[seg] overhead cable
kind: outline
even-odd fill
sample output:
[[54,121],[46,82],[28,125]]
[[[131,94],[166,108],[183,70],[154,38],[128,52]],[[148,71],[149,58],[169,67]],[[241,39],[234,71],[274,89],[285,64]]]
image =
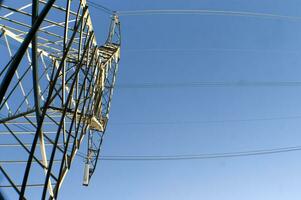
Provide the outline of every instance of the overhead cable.
[[301,81],[227,81],[213,82],[200,81],[196,82],[189,82],[167,83],[138,83],[118,84],[114,87],[120,89],[160,89],[179,88],[183,88],[204,87],[297,87],[301,86]]
[[274,49],[261,49],[241,48],[213,48],[207,47],[209,48],[125,48],[124,47],[123,52],[132,53],[145,53],[149,52],[153,53],[158,52],[158,53],[165,52],[175,53],[182,52],[208,52],[239,52],[258,53],[276,53],[295,54],[301,54],[301,51],[297,50]]
[[275,19],[296,20],[301,20],[301,16],[296,16],[284,15],[269,13],[254,12],[246,11],[221,10],[203,9],[155,9],[133,10],[124,10],[114,11],[94,1],[90,0],[88,0],[89,5],[97,9],[103,10],[109,14],[111,14],[115,13],[119,16],[133,16],[154,15],[213,15],[232,16],[249,17],[253,17],[270,18]]
[[89,6],[103,11],[104,12],[111,15],[115,13],[114,11],[98,3],[96,3],[90,0],[87,0],[87,1],[89,4]]
[[264,13],[256,12],[242,11],[220,10],[198,9],[168,9],[146,10],[148,9],[144,10],[135,10],[117,11],[118,16],[132,16],[153,15],[216,15],[229,16],[250,17],[254,17],[269,18],[276,19],[295,20],[301,20],[301,16],[296,16],[282,15],[270,13]]
[[146,121],[148,122],[142,121],[130,121],[116,122],[112,122],[115,126],[118,125],[123,125],[121,126],[128,125],[152,125],[150,126],[157,125],[174,125],[193,124],[209,124],[214,123],[212,124],[219,123],[226,123],[245,122],[250,122],[265,121],[284,120],[301,119],[301,115],[299,116],[292,116],[276,117],[256,118],[236,119],[231,119],[211,120],[185,120],[179,121],[181,120],[175,121]]
[[[246,157],[263,155],[267,155],[285,153],[292,152],[301,151],[301,146],[294,146],[292,147],[277,148],[271,149],[249,150],[249,151],[227,152],[221,153],[203,154],[181,155],[178,154],[174,155],[119,155],[102,156],[98,159],[100,160],[113,161],[162,161],[183,160],[203,160],[210,159],[227,158]],[[79,152],[78,156],[84,158],[85,158],[84,154]]]

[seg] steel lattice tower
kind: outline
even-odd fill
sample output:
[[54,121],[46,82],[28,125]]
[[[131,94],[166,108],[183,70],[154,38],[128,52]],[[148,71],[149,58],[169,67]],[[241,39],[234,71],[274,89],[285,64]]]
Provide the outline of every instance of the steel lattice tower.
[[[32,191],[36,194],[40,194],[41,199],[57,199],[58,192],[68,171],[76,155],[85,156],[85,168],[84,185],[88,185],[90,178],[93,174],[99,157],[101,146],[108,121],[111,101],[120,54],[120,23],[116,15],[112,15],[112,19],[108,37],[104,45],[98,46],[86,0],[16,0],[14,1],[5,1],[0,10],[0,42],[2,46],[0,52],[0,169],[1,182],[0,188],[12,191],[21,199],[31,198]],[[78,151],[80,147],[87,149],[87,153],[83,154]]]

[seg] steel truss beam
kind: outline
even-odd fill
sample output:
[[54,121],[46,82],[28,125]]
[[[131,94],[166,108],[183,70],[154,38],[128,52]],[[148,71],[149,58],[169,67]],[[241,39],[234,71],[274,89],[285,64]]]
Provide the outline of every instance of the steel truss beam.
[[[96,167],[108,121],[111,102],[120,56],[121,37],[119,20],[117,16],[113,16],[107,39],[105,44],[98,46],[94,33],[93,27],[86,0],[24,0],[24,1],[9,5],[1,5],[0,20],[0,40],[4,40],[6,48],[2,50],[7,53],[7,58],[0,61],[0,151],[7,152],[13,156],[9,159],[0,158],[0,172],[5,178],[4,182],[0,184],[1,188],[14,189],[19,199],[25,199],[31,196],[32,188],[38,188],[42,199],[57,199],[59,191],[75,157],[81,147],[88,150],[85,162],[85,176],[84,185],[88,185]],[[17,174],[14,167],[18,167]],[[88,140],[83,140],[86,135]]]

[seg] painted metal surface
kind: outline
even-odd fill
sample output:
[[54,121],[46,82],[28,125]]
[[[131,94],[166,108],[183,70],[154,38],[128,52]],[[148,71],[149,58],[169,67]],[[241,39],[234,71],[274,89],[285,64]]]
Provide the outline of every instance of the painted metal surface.
[[[78,151],[81,147],[87,150],[85,157],[85,176],[84,185],[88,185],[89,181],[95,170],[108,120],[114,85],[120,57],[120,47],[121,43],[120,24],[118,17],[113,15],[108,37],[104,45],[98,45],[96,39],[87,3],[83,0],[47,0],[27,0],[13,4],[2,4],[0,12],[0,40],[4,54],[0,66],[0,138],[1,144],[9,144],[0,146],[0,169],[4,178],[1,187],[13,190],[20,199],[26,199],[30,197],[32,188],[39,188],[42,199],[57,199],[58,192],[65,178],[76,155],[84,155]],[[9,158],[3,156],[10,154]]]

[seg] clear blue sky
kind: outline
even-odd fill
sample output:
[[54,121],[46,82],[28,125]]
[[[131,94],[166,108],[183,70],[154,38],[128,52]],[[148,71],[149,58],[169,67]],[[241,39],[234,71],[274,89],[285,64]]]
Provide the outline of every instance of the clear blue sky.
[[[166,125],[141,125],[127,124],[134,122],[154,122],[218,120],[261,118],[297,116],[301,116],[301,87],[203,87],[197,88],[151,89],[115,89],[109,125],[102,150],[102,155],[149,155],[193,154],[227,152],[296,146],[301,144],[301,130],[300,119],[243,122]],[[122,47],[120,68],[116,84],[141,83],[172,83],[210,81],[301,81],[301,20],[295,21],[248,17],[197,15],[159,15],[155,16],[135,16],[121,17],[122,29]],[[60,199],[153,200],[268,200],[299,200],[301,196],[301,163],[300,152],[263,156],[202,160],[166,161],[132,162],[100,161],[89,187],[81,187],[83,171],[82,160],[77,159],[66,179],[60,194]],[[200,1],[186,0],[179,1],[141,0],[93,0],[115,10],[166,9],[208,9],[258,12],[297,16],[301,16],[301,2],[297,0],[204,0]],[[99,42],[106,31],[107,19],[101,11],[90,8]],[[184,51],[163,51],[158,52],[140,51],[146,49],[183,49]]]

